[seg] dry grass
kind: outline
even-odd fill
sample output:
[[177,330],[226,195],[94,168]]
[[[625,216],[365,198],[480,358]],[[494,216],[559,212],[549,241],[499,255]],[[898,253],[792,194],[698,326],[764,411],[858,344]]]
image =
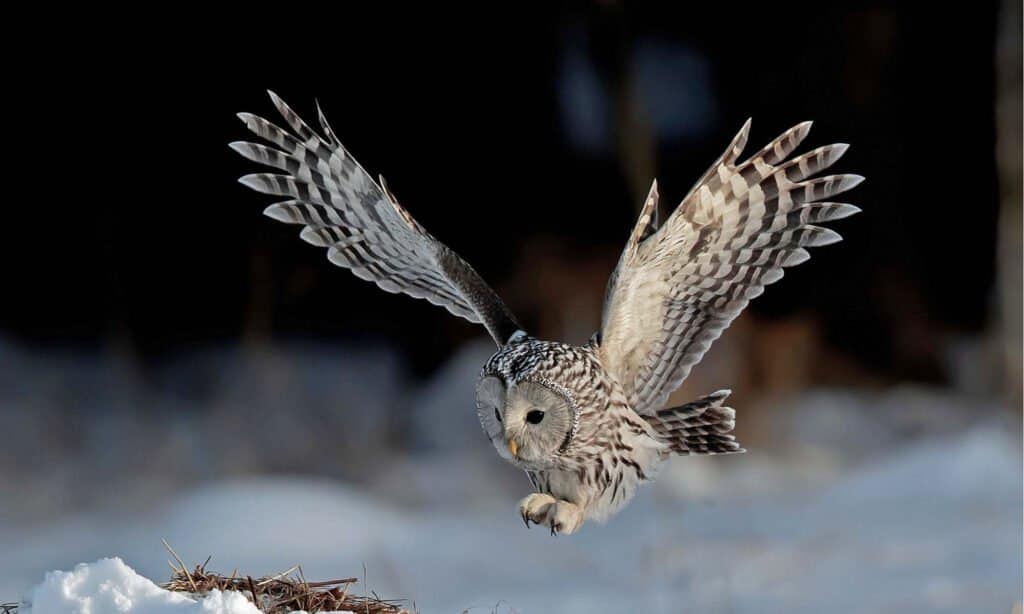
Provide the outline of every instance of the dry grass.
[[[240,592],[264,614],[286,614],[294,610],[302,610],[311,614],[334,611],[350,611],[356,614],[412,614],[409,610],[402,607],[398,601],[381,599],[375,595],[368,597],[349,594],[349,588],[359,580],[355,577],[324,581],[310,582],[305,579],[301,567],[297,565],[276,575],[257,578],[239,575],[236,570],[229,576],[206,570],[209,558],[204,563],[189,570],[177,553],[164,540],[164,545],[174,558],[175,562],[168,562],[172,569],[171,579],[160,586],[167,590],[201,596],[212,590]],[[0,603],[0,614],[18,614],[19,603]]]
[[172,578],[161,586],[168,590],[201,595],[215,589],[223,591],[237,591],[244,595],[266,614],[286,614],[294,610],[303,610],[311,614],[332,611],[349,611],[359,614],[410,614],[398,602],[380,599],[375,595],[369,597],[349,595],[349,588],[359,580],[353,577],[327,581],[309,582],[305,578],[299,565],[275,575],[257,578],[239,575],[236,570],[229,576],[206,570],[209,558],[202,565],[197,565],[190,571],[165,541],[165,545],[177,563],[170,563],[172,570]]

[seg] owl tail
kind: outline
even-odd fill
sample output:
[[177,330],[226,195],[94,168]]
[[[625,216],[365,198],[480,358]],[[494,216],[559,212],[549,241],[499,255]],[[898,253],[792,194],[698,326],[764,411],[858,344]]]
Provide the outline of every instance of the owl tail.
[[679,455],[745,453],[731,433],[735,425],[735,410],[721,405],[731,392],[730,390],[721,390],[684,405],[660,410],[654,415],[645,417],[662,441],[668,445],[671,453]]

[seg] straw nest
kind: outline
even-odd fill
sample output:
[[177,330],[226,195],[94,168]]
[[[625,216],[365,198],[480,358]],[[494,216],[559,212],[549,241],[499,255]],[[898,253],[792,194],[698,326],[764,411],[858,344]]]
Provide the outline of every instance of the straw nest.
[[370,597],[350,594],[349,588],[359,580],[355,577],[313,582],[307,581],[298,565],[275,575],[256,578],[239,575],[236,570],[227,576],[205,569],[211,558],[189,570],[166,542],[165,544],[177,563],[170,563],[173,575],[169,581],[161,585],[164,589],[201,596],[215,589],[223,591],[236,591],[244,595],[265,614],[286,614],[297,609],[312,614],[321,612],[348,611],[358,614],[411,614],[398,601],[381,599],[373,593]]
[[[169,563],[172,569],[171,579],[160,586],[167,590],[186,593],[200,597],[213,590],[240,592],[264,614],[286,614],[293,611],[304,611],[310,614],[337,611],[348,611],[357,614],[412,614],[402,606],[400,601],[382,599],[372,593],[369,597],[350,594],[349,589],[359,580],[355,577],[324,581],[308,582],[298,565],[275,575],[256,578],[246,575],[239,575],[236,569],[229,577],[206,569],[209,558],[204,563],[189,570],[182,560],[165,541],[164,544],[176,561]],[[0,614],[17,614],[20,603],[0,603]]]

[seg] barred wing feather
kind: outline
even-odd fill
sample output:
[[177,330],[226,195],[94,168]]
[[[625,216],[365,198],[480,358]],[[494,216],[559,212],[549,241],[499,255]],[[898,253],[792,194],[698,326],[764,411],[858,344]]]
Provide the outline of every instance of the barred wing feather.
[[808,260],[807,247],[828,245],[842,238],[832,230],[814,224],[843,218],[858,212],[858,207],[826,200],[859,184],[863,177],[847,174],[808,179],[831,165],[847,150],[847,144],[826,145],[794,158],[788,158],[810,131],[810,121],[794,126],[742,163],[738,161],[751,127],[749,119],[717,162],[700,178],[680,205],[658,229],[657,224],[657,184],[653,186],[610,281],[602,317],[601,352],[603,364],[623,386],[635,411],[649,415],[659,410],[714,341],[750,301],[783,276],[783,269]]
[[238,181],[259,192],[288,198],[270,206],[263,213],[281,222],[304,225],[300,237],[311,244],[327,248],[329,260],[387,291],[424,299],[474,323],[482,323],[500,347],[519,327],[514,317],[497,295],[468,263],[425,230],[393,197],[384,184],[375,182],[340,143],[318,106],[318,118],[324,136],[319,135],[274,93],[269,92],[273,103],[290,128],[290,132],[258,116],[240,112],[239,117],[250,130],[273,146],[247,142],[233,142],[229,146],[248,159],[286,172],[245,175]]

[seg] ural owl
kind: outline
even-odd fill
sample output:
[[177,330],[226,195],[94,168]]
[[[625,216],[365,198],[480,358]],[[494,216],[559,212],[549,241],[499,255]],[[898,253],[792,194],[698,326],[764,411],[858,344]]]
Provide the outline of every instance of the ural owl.
[[831,165],[848,149],[846,144],[828,145],[789,159],[810,130],[810,121],[794,126],[747,159],[739,161],[750,127],[749,119],[719,159],[707,171],[663,223],[659,224],[657,184],[653,184],[608,285],[600,330],[583,347],[537,339],[526,333],[499,297],[468,263],[426,231],[393,197],[382,178],[377,184],[344,148],[318,108],[319,135],[271,91],[270,97],[292,132],[250,113],[238,114],[248,129],[274,146],[235,141],[230,146],[247,159],[285,172],[245,175],[239,182],[257,191],[288,199],[269,206],[263,213],[282,222],[304,225],[300,238],[328,250],[328,260],[387,291],[423,298],[487,329],[499,349],[482,368],[475,398],[482,428],[502,458],[525,470],[535,490],[518,504],[522,520],[548,526],[553,534],[577,532],[584,519],[603,519],[621,509],[669,456],[743,452],[732,434],[735,411],[723,404],[730,391],[724,389],[679,407],[662,406],[718,336],[753,298],[783,276],[783,269],[804,262],[810,256],[804,248],[838,242],[839,234],[813,224],[847,217],[860,210],[852,205],[824,201],[861,183],[857,174],[808,178]]

